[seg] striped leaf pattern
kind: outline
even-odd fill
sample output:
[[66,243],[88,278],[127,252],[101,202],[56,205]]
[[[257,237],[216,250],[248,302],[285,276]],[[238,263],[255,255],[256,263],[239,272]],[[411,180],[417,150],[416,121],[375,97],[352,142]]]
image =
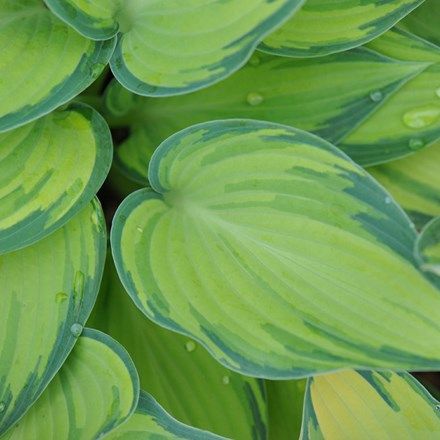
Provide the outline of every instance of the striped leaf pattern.
[[[409,369],[437,369],[440,362],[438,355],[440,299],[437,291],[415,266],[412,252],[415,239],[413,226],[387,193],[363,170],[331,145],[317,137],[286,126],[247,120],[213,122],[193,126],[169,138],[155,152],[149,168],[149,178],[152,188],[135,192],[122,203],[115,217],[111,235],[112,249],[117,269],[125,287],[139,308],[156,323],[197,339],[223,364],[242,373],[271,378],[293,378],[349,366]],[[399,273],[399,278],[391,278],[388,273]],[[424,301],[417,299],[423,291]]]
[[[335,144],[361,165],[367,166],[389,161],[412,154],[440,138],[440,113],[439,71],[440,49],[411,34],[393,31],[376,40],[374,45],[316,59],[300,60],[256,54],[245,67],[226,80],[212,87],[188,95],[160,99],[136,98],[129,99],[126,94],[113,90],[119,88],[114,84],[110,85],[107,97],[108,109],[118,108],[119,114],[109,121],[116,126],[131,126],[133,139],[129,138],[117,152],[117,164],[136,181],[145,181],[145,173],[152,151],[165,139],[178,130],[196,123],[225,118],[250,118],[291,125],[314,133]],[[407,55],[402,59],[402,52]]]
[[409,213],[411,217],[417,224],[422,225],[428,221],[431,217],[440,216],[440,143],[439,141],[409,157],[367,169],[378,181],[384,185],[402,207]]
[[245,377],[226,369],[217,362],[197,343],[191,339],[162,328],[152,323],[137,309],[122,286],[113,265],[109,261],[97,305],[88,324],[106,332],[124,345],[135,362],[139,375],[142,389],[147,389],[173,417],[189,425],[238,440],[267,439],[267,412],[264,385],[260,380]]
[[2,53],[0,60],[0,132],[22,125],[48,113],[60,105],[71,99],[82,91],[98,77],[111,57],[115,46],[115,39],[102,42],[95,42],[83,37],[61,21],[45,7],[41,0],[1,0],[0,5],[0,45]]
[[308,380],[304,410],[301,440],[353,440],[389,439],[410,440],[420,439],[429,440],[439,439],[440,434],[440,405],[416,380],[406,373],[347,370],[327,375],[317,376]]
[[375,38],[390,28],[414,9],[422,4],[424,0],[331,0],[307,0],[299,12],[279,29],[265,38],[259,49],[276,55],[296,57],[312,57],[321,56],[354,48]]
[[0,134],[0,254],[22,248],[43,238],[64,224],[91,200],[106,178],[112,161],[112,142],[110,132],[104,119],[90,107],[81,104],[74,104],[63,110],[58,110],[36,121],[19,128]]
[[172,417],[146,392],[141,391],[137,408],[135,412],[126,423],[110,433],[107,437],[110,440],[156,439],[171,440],[219,440],[224,438],[213,434],[209,432],[200,430],[183,424]]
[[100,438],[124,422],[135,410],[139,395],[139,382],[136,370],[130,358],[122,346],[105,334],[91,329],[85,329],[67,360],[36,403],[29,411],[2,439],[9,440],[26,440],[33,439],[56,440],[92,440]]
[[105,223],[99,203],[95,201],[87,206],[64,226],[48,237],[24,249],[0,256],[0,289],[2,293],[2,304],[0,314],[0,435],[17,421],[38,397],[61,366],[72,348],[81,330],[91,311],[99,288],[104,264],[106,245]]
[[245,62],[260,41],[271,31],[283,22],[302,4],[304,0],[191,0],[184,3],[176,0],[169,1],[127,2],[122,1],[96,0],[92,3],[84,0],[46,0],[47,5],[57,14],[89,38],[107,38],[119,30],[118,42],[110,63],[114,75],[127,88],[138,94],[149,96],[163,96],[186,93],[208,86],[228,76]]

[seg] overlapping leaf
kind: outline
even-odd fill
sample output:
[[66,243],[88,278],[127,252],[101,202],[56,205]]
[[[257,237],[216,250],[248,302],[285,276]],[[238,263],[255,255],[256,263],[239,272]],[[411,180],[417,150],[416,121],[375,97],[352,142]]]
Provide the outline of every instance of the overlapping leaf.
[[139,395],[139,380],[134,365],[124,348],[108,336],[95,330],[85,329],[72,352],[58,373],[38,400],[25,416],[1,439],[10,440],[40,439],[49,440],[85,440],[98,439],[125,421],[135,410]]
[[265,38],[259,49],[277,55],[297,57],[305,57],[320,56],[342,51],[361,45],[375,38],[387,30],[418,6],[425,0],[390,0],[386,1],[378,0],[334,0],[330,2],[326,0],[307,0],[300,11],[279,29]]
[[405,373],[348,370],[332,374],[319,376],[309,379],[307,388],[301,440],[322,440],[341,440],[350,439],[363,440],[391,438],[404,440],[425,439],[438,439],[440,435],[440,406],[417,381]]
[[[166,410],[181,422],[238,440],[260,439],[267,439],[267,413],[264,386],[259,380],[242,376],[228,370],[215,361],[201,346],[189,338],[173,333],[154,324],[143,315],[134,305],[119,280],[113,265],[109,264],[96,307],[89,323],[106,332],[122,343],[130,353],[138,369],[142,388],[148,390]],[[139,426],[145,425],[144,418],[139,416]],[[157,406],[147,402],[150,409]]]
[[[415,267],[412,252],[415,234],[408,219],[385,191],[363,170],[327,142],[304,132],[284,126],[256,121],[236,120],[200,124],[172,136],[157,149],[149,167],[149,179],[153,190],[141,190],[128,197],[119,208],[113,224],[111,241],[117,269],[126,288],[139,308],[157,323],[198,339],[221,363],[241,372],[268,378],[297,377],[348,366],[436,369],[439,365],[439,331],[440,295]],[[399,278],[390,277],[389,273],[399,273]]]
[[46,8],[41,0],[1,0],[0,5],[0,45],[1,49],[0,66],[0,131],[11,129],[46,114],[77,95],[96,79],[110,59],[114,49],[115,41],[95,42],[83,37],[60,20]]
[[104,264],[106,239],[104,221],[100,206],[95,202],[87,206],[63,227],[48,237],[24,249],[0,256],[0,286],[2,302],[0,315],[0,434],[19,419],[45,388],[66,358],[91,311],[97,294]]
[[[298,127],[315,133],[334,143],[362,165],[370,165],[395,159],[410,154],[428,145],[440,137],[440,120],[435,118],[440,99],[436,91],[439,75],[440,49],[410,34],[388,32],[375,46],[384,54],[363,48],[321,58],[305,60],[289,59],[262,54],[255,55],[248,64],[228,79],[214,86],[186,96],[164,98],[159,100],[131,97],[112,84],[107,95],[107,106],[112,116],[109,122],[115,126],[130,125],[132,135],[117,152],[117,163],[138,182],[145,178],[145,171],[152,152],[166,137],[192,124],[222,118],[248,118],[266,120]],[[403,60],[393,44],[394,36],[399,36],[401,48],[405,48],[406,56]],[[388,53],[384,46],[393,46],[393,53]]]
[[145,392],[141,391],[137,408],[135,412],[126,423],[109,434],[108,440],[129,440],[137,438],[146,440],[151,439],[190,440],[218,440],[226,438],[182,424],[172,417],[149,395]]
[[435,144],[424,149],[409,157],[367,169],[378,181],[384,185],[402,207],[407,211],[417,224],[422,225],[428,221],[431,217],[440,216],[440,142],[436,142]]
[[150,96],[162,96],[186,93],[209,85],[226,77],[243,64],[263,37],[284,21],[302,4],[303,0],[232,0],[226,1],[192,0],[183,4],[179,1],[127,2],[119,0],[97,0],[92,3],[79,0],[45,0],[52,10],[86,36],[97,39],[108,38],[119,31],[118,43],[110,64],[114,75],[124,86],[138,94]]
[[74,104],[63,110],[58,110],[32,123],[0,135],[0,254],[24,247],[46,236],[65,223],[91,200],[102,184],[108,173],[112,159],[112,143],[110,132],[104,119],[90,107]]

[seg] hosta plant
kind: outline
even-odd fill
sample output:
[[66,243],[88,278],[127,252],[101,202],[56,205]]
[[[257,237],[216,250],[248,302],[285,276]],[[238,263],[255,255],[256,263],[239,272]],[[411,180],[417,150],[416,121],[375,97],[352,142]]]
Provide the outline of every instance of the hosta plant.
[[434,0],[0,0],[0,340],[0,440],[191,439],[283,440],[440,439],[440,270],[440,2]]

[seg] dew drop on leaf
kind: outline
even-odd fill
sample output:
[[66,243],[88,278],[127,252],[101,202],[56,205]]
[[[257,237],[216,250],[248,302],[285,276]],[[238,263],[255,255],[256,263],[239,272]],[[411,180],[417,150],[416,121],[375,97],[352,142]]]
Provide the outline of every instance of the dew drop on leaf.
[[192,341],[188,341],[185,343],[185,347],[186,351],[191,352],[193,352],[196,348],[196,344]]
[[230,379],[229,376],[225,375],[224,377],[223,375],[222,382],[223,384],[228,385],[230,383]]
[[412,110],[407,112],[403,115],[403,120],[404,124],[410,128],[415,128],[415,129],[428,127],[437,121],[440,117],[440,107],[430,106],[431,107],[426,107]]
[[137,226],[136,228],[139,233],[142,233],[143,232],[143,228],[141,226]]
[[392,203],[391,202],[391,198],[387,196],[385,199],[385,203],[388,204]]
[[249,105],[254,106],[256,106],[262,103],[264,100],[263,96],[261,94],[254,92],[252,92],[248,94],[246,99]]
[[74,337],[78,337],[81,335],[83,328],[83,326],[82,325],[78,323],[74,323],[71,327],[70,330],[72,334]]
[[413,150],[417,150],[423,147],[424,146],[424,142],[421,139],[413,138],[411,139],[410,139],[408,144],[410,149]]
[[61,303],[68,299],[68,294],[64,292],[60,292],[55,295],[55,300],[57,303]]
[[370,93],[370,99],[374,102],[379,102],[383,99],[383,95],[381,91],[374,91]]

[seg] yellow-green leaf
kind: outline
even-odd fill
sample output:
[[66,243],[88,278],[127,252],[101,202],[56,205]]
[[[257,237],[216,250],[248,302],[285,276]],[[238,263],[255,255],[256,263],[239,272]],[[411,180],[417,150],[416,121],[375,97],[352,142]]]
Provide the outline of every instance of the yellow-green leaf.
[[306,0],[304,7],[279,29],[265,38],[259,49],[276,55],[296,57],[314,57],[342,51],[361,45],[375,38],[387,30],[421,4],[424,0],[319,0]]
[[139,308],[156,323],[199,340],[222,364],[242,373],[270,378],[294,378],[343,367],[355,366],[408,369],[437,369],[440,365],[440,294],[419,271],[413,256],[415,233],[412,224],[390,195],[361,168],[329,143],[308,133],[285,126],[249,120],[228,120],[195,125],[170,137],[154,153],[149,169],[151,188],[134,192],[120,206],[114,220],[111,237],[112,249],[117,269],[125,287]]
[[9,440],[29,440],[33,439],[50,440],[94,440],[100,438],[123,423],[135,410],[139,395],[139,381],[135,367],[125,349],[110,337],[96,330],[85,329],[69,357],[38,400],[28,412],[2,439]]
[[114,50],[115,40],[95,42],[83,37],[64,23],[48,10],[41,0],[2,0],[0,4],[0,45],[1,49],[0,66],[0,132],[14,128],[48,113],[77,95],[97,78],[109,60]]
[[138,370],[142,388],[148,390],[173,417],[186,424],[238,440],[265,440],[267,436],[267,412],[264,386],[261,380],[242,376],[225,368],[213,359],[202,346],[187,337],[173,333],[156,325],[146,318],[135,306],[121,284],[114,268],[109,261],[98,301],[88,324],[106,332],[123,344],[130,354]]
[[318,376],[309,379],[307,386],[301,440],[369,440],[373,439],[426,440],[437,440],[440,435],[440,405],[413,377],[406,373],[347,370],[331,374]]
[[107,438],[110,440],[147,440],[151,439],[162,440],[219,440],[225,438],[183,424],[172,417],[147,393],[141,391],[137,408],[135,412],[126,423],[111,432]]
[[0,254],[27,246],[43,238],[64,224],[91,200],[105,180],[112,161],[112,142],[110,132],[104,119],[90,107],[80,104],[74,104],[63,110],[58,110],[38,120],[0,135]]
[[92,3],[84,0],[45,0],[52,10],[83,34],[92,38],[107,38],[119,31],[117,47],[110,63],[114,75],[124,86],[138,94],[150,96],[162,96],[186,93],[208,86],[225,78],[242,65],[265,36],[288,18],[302,4],[304,0],[191,0],[184,3],[178,0],[154,2],[148,1],[96,0]]
[[98,291],[104,265],[106,246],[105,224],[101,208],[95,201],[87,206],[60,229],[49,236],[24,249],[0,256],[0,287],[2,302],[0,315],[0,434],[14,424],[26,411],[38,397],[61,366],[72,348],[93,306]]

